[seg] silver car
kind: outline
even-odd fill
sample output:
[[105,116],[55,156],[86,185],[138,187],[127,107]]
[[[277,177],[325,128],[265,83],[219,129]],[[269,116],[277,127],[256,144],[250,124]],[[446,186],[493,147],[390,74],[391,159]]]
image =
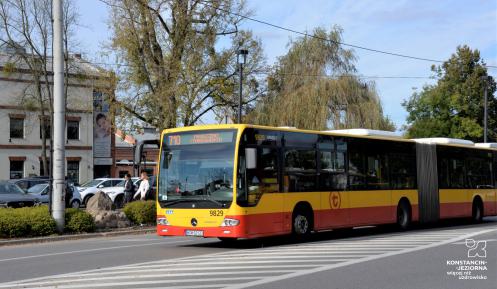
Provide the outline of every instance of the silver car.
[[10,207],[14,208],[25,207],[29,207],[37,205],[41,202],[34,196],[26,193],[17,185],[8,181],[0,181],[0,207]]
[[[49,190],[49,184],[47,183],[41,183],[43,184],[39,184],[35,185],[27,190],[27,193],[35,197],[43,204],[48,204],[49,202],[49,198],[48,194]],[[70,199],[68,203],[69,207],[75,208],[79,208],[82,202],[81,201],[80,193],[78,191],[74,186],[70,185],[69,185],[68,189],[72,190],[72,198]]]

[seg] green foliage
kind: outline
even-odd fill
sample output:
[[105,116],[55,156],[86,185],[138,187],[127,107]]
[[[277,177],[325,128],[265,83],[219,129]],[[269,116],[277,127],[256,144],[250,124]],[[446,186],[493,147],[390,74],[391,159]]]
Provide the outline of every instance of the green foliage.
[[126,204],[123,210],[129,220],[136,224],[152,224],[156,222],[156,201],[136,201]]
[[238,100],[234,89],[237,82],[236,55],[239,48],[249,49],[249,54],[244,68],[245,88],[243,99],[245,104],[251,103],[264,93],[263,84],[265,78],[252,72],[263,70],[264,59],[260,42],[255,40],[251,32],[239,30],[241,19],[228,12],[246,14],[245,1],[235,0],[208,1],[204,3],[187,1],[156,1],[112,0],[108,1],[112,8],[110,20],[113,32],[110,49],[123,63],[126,68],[117,70],[119,80],[118,89],[122,92],[118,100],[120,109],[117,120],[124,129],[135,126],[131,115],[160,129],[172,127],[193,125],[200,121],[207,113],[213,112],[219,120],[227,115],[233,117]]
[[15,209],[11,208],[0,208],[0,237],[6,237],[10,238],[15,237],[42,236],[53,234],[56,232],[56,225],[54,219],[49,215],[48,207],[44,206],[38,207],[28,207]]
[[78,209],[70,208],[65,210],[65,231],[74,233],[89,232],[93,232],[95,229],[95,223],[93,218],[90,214],[85,211]]
[[[408,113],[406,131],[406,135],[411,138],[434,137],[446,137],[467,139],[480,143],[483,139],[483,106],[484,84],[482,77],[486,78],[488,76],[484,61],[480,57],[479,50],[472,50],[467,46],[460,46],[450,59],[439,66],[433,66],[432,71],[439,79],[435,85],[425,85],[421,92],[415,92],[403,105]],[[497,140],[497,99],[493,96],[496,90],[496,84],[494,79],[490,77],[488,93],[488,117],[489,139]]]
[[[276,68],[268,77],[268,96],[258,102],[245,121],[258,124],[277,126],[294,126],[300,128],[322,130],[328,128],[336,129],[361,127],[366,128],[389,130],[396,129],[393,124],[383,113],[381,104],[373,83],[366,83],[352,75],[356,70],[354,65],[355,57],[352,51],[345,49],[339,44],[342,40],[341,36],[342,30],[338,27],[334,27],[330,31],[320,28],[315,29],[312,34],[322,38],[302,37],[290,42],[288,53],[279,58]],[[329,74],[339,76],[330,78]],[[331,39],[324,42],[320,39]]]

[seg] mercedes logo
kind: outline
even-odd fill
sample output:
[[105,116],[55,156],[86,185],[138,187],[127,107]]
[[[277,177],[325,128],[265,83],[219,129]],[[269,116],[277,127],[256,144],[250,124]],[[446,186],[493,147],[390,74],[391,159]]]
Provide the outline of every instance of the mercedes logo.
[[195,227],[197,226],[198,222],[196,218],[192,218],[191,221],[191,225]]

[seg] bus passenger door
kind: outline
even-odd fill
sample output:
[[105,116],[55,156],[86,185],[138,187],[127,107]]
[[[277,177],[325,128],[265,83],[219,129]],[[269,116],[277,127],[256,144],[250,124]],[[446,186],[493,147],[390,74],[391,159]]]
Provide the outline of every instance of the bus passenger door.
[[256,205],[251,209],[250,220],[248,227],[248,233],[252,235],[262,235],[274,233],[279,233],[283,231],[283,209],[284,203],[282,195],[279,191],[278,172],[278,156],[276,148],[268,147],[259,147],[257,150],[257,168],[247,172],[248,194],[248,200],[249,204]]
[[325,143],[320,146],[325,148],[319,151],[320,166],[319,183],[321,198],[321,210],[316,224],[322,229],[346,227],[350,224],[349,207],[349,194],[346,190],[347,186],[347,175],[345,170],[346,150],[346,143],[342,141],[337,141],[335,146],[331,147],[330,151]]

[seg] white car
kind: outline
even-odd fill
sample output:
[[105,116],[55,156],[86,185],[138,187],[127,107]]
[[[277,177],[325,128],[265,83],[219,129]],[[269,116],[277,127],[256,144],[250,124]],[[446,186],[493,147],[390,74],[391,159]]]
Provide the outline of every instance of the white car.
[[[113,187],[109,187],[101,189],[101,190],[109,196],[116,207],[121,208],[124,204],[124,187],[125,181],[123,180],[115,186]],[[137,177],[132,177],[131,179],[133,183],[135,186],[135,192],[138,188],[138,183],[140,179]]]
[[123,181],[123,179],[119,178],[98,178],[87,182],[81,186],[77,188],[80,194],[83,201],[83,203],[86,207],[86,205],[88,201],[96,192],[101,191],[105,188],[113,187],[117,185],[119,183]]

